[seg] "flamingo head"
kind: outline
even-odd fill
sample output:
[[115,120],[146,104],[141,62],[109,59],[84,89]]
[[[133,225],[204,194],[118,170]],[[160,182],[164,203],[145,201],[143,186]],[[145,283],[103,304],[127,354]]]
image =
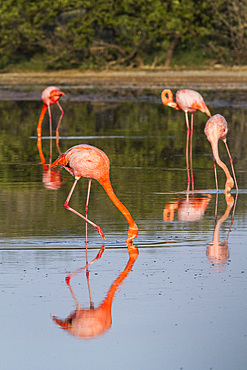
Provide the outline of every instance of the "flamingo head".
[[60,155],[50,166],[49,169],[57,166],[66,166],[68,163],[68,161],[65,155],[66,154],[64,154]]
[[179,110],[180,109],[177,104],[173,99],[173,95],[170,89],[164,89],[161,94],[161,98],[162,102],[165,106],[168,106],[177,110]]

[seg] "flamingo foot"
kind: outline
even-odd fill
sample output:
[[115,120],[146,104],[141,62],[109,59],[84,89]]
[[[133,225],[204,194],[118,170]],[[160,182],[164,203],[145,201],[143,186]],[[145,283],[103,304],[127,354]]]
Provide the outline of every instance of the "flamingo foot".
[[65,280],[68,286],[69,284],[70,286],[70,281],[71,277],[69,274],[65,279]]
[[100,236],[105,240],[105,237],[103,232],[99,226],[96,226],[96,228]]

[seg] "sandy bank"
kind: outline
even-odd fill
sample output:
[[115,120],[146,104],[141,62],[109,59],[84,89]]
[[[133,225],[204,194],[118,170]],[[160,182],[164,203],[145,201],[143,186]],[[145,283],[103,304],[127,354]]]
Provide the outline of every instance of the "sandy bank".
[[190,71],[186,70],[180,71],[139,70],[123,71],[99,71],[101,72],[87,71],[79,72],[74,70],[54,72],[40,72],[4,73],[0,73],[0,89],[12,89],[25,90],[30,89],[36,91],[45,86],[54,84],[60,87],[87,89],[114,89],[118,88],[125,89],[161,89],[165,87],[176,88],[188,88],[208,90],[215,89],[247,89],[247,69],[234,69],[222,70],[212,69],[214,70]]

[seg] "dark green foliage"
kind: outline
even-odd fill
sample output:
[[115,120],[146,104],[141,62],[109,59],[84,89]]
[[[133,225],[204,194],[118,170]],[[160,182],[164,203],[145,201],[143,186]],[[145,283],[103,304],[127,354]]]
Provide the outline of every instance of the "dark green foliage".
[[46,0],[0,0],[0,68],[5,69],[12,65],[36,66],[43,69],[81,68],[108,67],[119,65],[136,67],[145,65],[152,66],[170,66],[175,59],[180,60],[180,55],[188,55],[184,59],[187,65],[191,64],[195,65],[198,54],[210,53],[216,62],[230,62],[234,60],[239,64],[244,63],[245,57],[245,20],[247,0],[230,2],[217,1],[177,0],[75,0],[58,0],[54,2]]

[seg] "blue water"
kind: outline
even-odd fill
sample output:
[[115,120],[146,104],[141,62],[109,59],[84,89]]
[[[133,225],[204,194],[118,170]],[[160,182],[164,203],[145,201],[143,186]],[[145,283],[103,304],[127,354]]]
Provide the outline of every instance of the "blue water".
[[[0,185],[1,200],[0,219],[0,252],[1,332],[0,349],[2,369],[69,369],[73,368],[102,369],[246,369],[247,321],[247,272],[246,155],[245,137],[246,106],[239,111],[230,98],[225,105],[217,105],[212,92],[210,109],[230,117],[229,146],[233,156],[239,188],[238,197],[234,188],[228,198],[223,194],[225,174],[218,168],[219,193],[217,198],[215,187],[211,149],[202,131],[207,118],[199,112],[193,140],[193,165],[196,192],[186,194],[187,180],[185,165],[185,126],[183,113],[166,109],[158,102],[120,102],[116,105],[107,103],[69,103],[62,123],[59,144],[62,152],[72,145],[84,143],[98,146],[106,152],[111,162],[111,180],[115,192],[130,211],[139,228],[139,234],[129,255],[126,243],[128,226],[124,218],[107,197],[100,185],[93,180],[89,206],[89,218],[101,226],[107,238],[104,242],[92,226],[88,226],[88,261],[95,258],[101,248],[105,247],[102,256],[89,267],[89,281],[85,269],[71,278],[69,287],[65,280],[67,275],[85,265],[85,222],[64,208],[63,204],[73,183],[73,177],[63,169],[54,173],[52,179],[40,162],[35,133],[41,102],[2,101]],[[87,180],[80,179],[70,202],[73,207],[83,213],[86,199]],[[87,324],[95,331],[102,325],[101,335],[82,337],[72,331]],[[63,329],[51,318],[66,319],[75,311],[83,318],[79,324],[76,318],[67,320],[67,329]],[[95,316],[108,293],[112,299],[99,324]],[[48,126],[44,122],[42,145],[44,156],[49,160]],[[52,154],[53,160],[59,155],[54,136]],[[220,151],[221,158],[230,166],[222,144]],[[128,266],[129,256],[136,256]]]

